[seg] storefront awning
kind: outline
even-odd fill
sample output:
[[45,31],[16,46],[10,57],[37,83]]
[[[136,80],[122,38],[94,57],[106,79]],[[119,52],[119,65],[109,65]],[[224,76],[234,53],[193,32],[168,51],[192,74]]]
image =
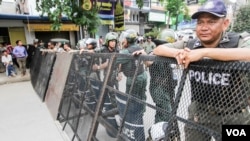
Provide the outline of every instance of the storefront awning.
[[[51,24],[27,24],[29,30],[32,31],[51,31]],[[60,31],[79,31],[79,26],[78,26],[74,24],[62,24],[61,29],[60,27]]]
[[[47,21],[50,19],[46,16],[42,16],[44,17],[39,16],[29,15],[13,14],[0,14],[0,21],[1,19],[6,20],[38,20]],[[64,21],[68,21],[70,20],[66,17],[62,17],[62,20]]]

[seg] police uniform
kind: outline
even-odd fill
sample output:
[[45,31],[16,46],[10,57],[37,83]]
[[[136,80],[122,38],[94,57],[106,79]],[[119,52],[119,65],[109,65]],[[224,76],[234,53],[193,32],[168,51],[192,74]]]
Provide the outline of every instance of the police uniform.
[[150,53],[156,46],[154,42],[150,41],[151,42],[147,41],[144,43],[144,48],[146,52],[146,53]]
[[[112,75],[110,79],[111,79],[108,83],[108,85],[113,87],[114,85],[118,90],[118,82],[116,78],[118,74],[118,71],[116,67],[114,71],[113,69],[111,76]],[[106,45],[103,45],[101,50],[97,51],[100,53],[119,53],[119,49],[117,49],[117,47],[113,50],[112,51],[110,50],[109,49]],[[109,60],[106,58],[102,58],[101,62],[102,60],[102,64],[103,63]],[[104,69],[104,76],[106,76],[107,71],[108,70]]]
[[[175,88],[177,84],[177,78],[173,68],[169,62],[158,61],[154,61],[149,67],[150,77],[150,84],[149,88],[151,96],[156,106],[166,111],[167,112],[163,112],[159,110],[156,110],[155,119],[155,123],[163,121],[168,122],[170,118],[170,114],[172,110],[172,105],[174,102]],[[175,34],[174,30],[170,29],[163,29],[153,41],[156,46],[163,45],[161,44],[171,43],[175,42]]]
[[158,110],[156,110],[155,119],[155,123],[162,121],[169,121],[170,117],[170,114],[172,110],[173,99],[175,92],[175,87],[177,83],[177,78],[174,78],[173,76],[172,69],[169,63],[156,61],[149,67],[150,77],[151,75],[149,90],[152,98],[156,105],[156,107],[158,107],[166,111],[166,112],[163,113],[162,111]]
[[100,72],[94,71],[92,70],[92,66],[95,64],[99,64],[99,59],[97,58],[93,58],[92,56],[84,55],[84,57],[79,57],[75,60],[78,62],[74,64],[78,64],[79,69],[79,73],[81,77],[80,86],[79,90],[85,93],[86,94],[85,98],[85,102],[89,107],[90,109],[94,111],[95,110],[96,102],[97,99],[96,96],[99,95],[100,91],[100,87],[101,83],[99,82],[99,78],[98,73]]
[[[115,97],[113,93],[109,92],[109,91],[107,88],[105,91],[105,97],[104,108],[103,112],[111,110],[115,108],[116,108]],[[114,87],[118,81],[116,79],[116,75],[118,70],[116,69],[112,71],[111,76],[107,83],[108,86]],[[96,52],[105,53],[117,53],[120,51],[116,48],[112,51],[109,50],[107,46],[103,45],[101,50],[100,50]],[[118,126],[116,122],[115,116],[113,115],[107,117],[107,121],[115,128],[118,130]],[[107,130],[106,130],[108,134],[112,137],[116,137],[116,135],[111,132],[110,132]],[[106,58],[102,58],[101,62],[104,63],[109,60]],[[108,70],[104,69],[104,76],[106,76],[107,71]]]
[[[191,86],[191,103],[188,110],[189,113],[188,120],[190,120],[197,124],[200,124],[213,130],[221,134],[221,124],[250,124],[250,113],[246,108],[250,106],[247,104],[247,100],[250,96],[250,87],[245,83],[249,83],[249,76],[247,72],[230,69],[231,70],[222,69],[222,67],[218,68],[213,68],[201,67],[198,65],[189,65],[189,78]],[[233,33],[225,33],[222,37],[220,42],[217,48],[250,48],[250,36],[246,33],[241,34]],[[191,126],[185,126],[186,141],[195,141],[199,140],[201,141],[210,140],[211,136],[207,134],[201,132]],[[194,39],[187,42],[183,41],[178,42],[171,44],[166,44],[167,47],[177,48],[182,49],[185,47],[192,49],[198,49],[205,48],[198,39]],[[216,140],[221,140],[220,137],[215,137]]]
[[[127,96],[122,96],[124,95],[117,94],[116,96],[117,104],[119,111],[120,117],[122,117],[126,114],[124,126],[122,132],[130,141],[145,141],[144,128],[143,121],[143,117],[145,110],[145,105],[137,101],[133,100],[133,98],[130,99],[129,103],[126,103],[127,101]],[[144,101],[146,100],[146,96],[145,91],[146,93],[147,77],[146,73],[144,70],[143,64],[139,64],[139,66],[137,65],[138,61],[136,60],[132,60],[129,58],[117,58],[116,63],[117,64],[121,64],[121,70],[127,78],[126,85],[126,92],[128,95],[131,87],[132,87],[131,95],[134,97]],[[140,46],[139,48],[135,43],[133,44],[132,44],[127,48],[120,51],[121,54],[132,54],[134,51],[141,50]],[[137,75],[134,83],[132,86],[133,77],[135,73],[136,67],[139,67]],[[124,113],[126,109],[125,108],[127,104],[128,104],[128,108],[126,112],[126,113]]]
[[[151,126],[152,127],[159,124],[160,123],[164,122],[168,123],[171,117],[172,107],[174,104],[175,88],[177,84],[177,75],[176,68],[174,68],[174,64],[169,63],[171,62],[159,61],[155,61],[149,66],[150,78],[150,83],[149,88],[150,94],[156,106],[163,110],[156,110],[155,117],[155,122],[156,123]],[[157,38],[152,41],[157,45],[155,46],[161,45],[167,43],[171,43],[175,42],[175,34],[174,30],[170,29],[164,29],[158,34]],[[174,123],[172,124],[174,128],[169,135],[171,141],[172,140],[179,139],[179,131],[177,125],[177,120],[174,120]]]

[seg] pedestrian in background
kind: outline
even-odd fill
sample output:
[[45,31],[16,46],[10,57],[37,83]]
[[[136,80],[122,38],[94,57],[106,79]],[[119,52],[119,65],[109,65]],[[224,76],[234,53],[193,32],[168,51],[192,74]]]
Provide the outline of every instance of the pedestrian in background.
[[154,42],[152,42],[152,38],[153,37],[149,36],[148,35],[147,40],[144,44],[144,46],[146,53],[150,53],[156,46]]
[[27,50],[28,56],[26,62],[26,68],[30,68],[32,63],[32,61],[34,57],[36,51],[38,47],[38,39],[34,39],[33,42],[33,44],[32,45],[28,45],[28,49]]
[[141,49],[144,49],[144,38],[142,36],[138,38],[137,43],[140,48],[141,46]]
[[6,71],[8,71],[6,73],[8,77],[15,76],[16,76],[15,68],[14,68],[11,55],[8,54],[6,49],[5,51],[4,49],[3,54],[1,60],[5,67],[6,67]]
[[102,47],[103,45],[103,36],[100,36],[98,42],[99,47]]
[[16,46],[14,47],[13,54],[16,58],[19,65],[20,73],[21,71],[21,76],[24,76],[26,73],[26,60],[28,56],[27,50],[26,49],[23,45],[21,40],[17,40],[16,42]]
[[19,68],[19,65],[18,65],[16,57],[13,55],[14,45],[13,47],[10,43],[6,43],[7,53],[12,56],[12,58],[13,66],[17,66],[15,67]]

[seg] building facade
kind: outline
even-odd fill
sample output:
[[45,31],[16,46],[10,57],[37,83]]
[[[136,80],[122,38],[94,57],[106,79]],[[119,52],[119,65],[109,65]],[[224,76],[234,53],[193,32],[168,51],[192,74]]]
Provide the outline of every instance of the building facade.
[[15,46],[15,40],[22,40],[23,44],[33,44],[34,39],[38,39],[43,41],[46,42],[53,38],[63,38],[68,39],[70,40],[72,45],[76,45],[77,31],[79,31],[79,27],[76,26],[65,19],[62,20],[64,24],[63,25],[60,32],[56,31],[51,31],[50,26],[50,22],[49,24],[48,18],[44,17],[43,18],[39,16],[39,13],[35,10],[36,8],[36,0],[25,0],[25,2],[22,2],[22,0],[2,0],[0,7],[0,42],[5,42],[10,43]]

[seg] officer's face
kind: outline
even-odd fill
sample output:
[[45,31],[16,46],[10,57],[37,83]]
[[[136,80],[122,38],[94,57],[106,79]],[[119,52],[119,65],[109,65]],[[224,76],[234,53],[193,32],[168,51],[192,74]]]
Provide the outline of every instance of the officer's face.
[[63,47],[65,49],[63,50],[67,50],[66,51],[70,49],[71,48],[67,45],[65,43]]
[[53,49],[54,47],[55,46],[51,44],[53,43],[48,43],[48,49]]
[[221,38],[222,33],[226,30],[229,24],[229,20],[225,18],[220,18],[208,13],[204,13],[200,14],[197,20],[196,32],[197,36],[201,41],[202,43],[207,44],[212,44],[219,41]]
[[127,48],[128,47],[128,43],[126,39],[123,39],[123,41],[121,43],[122,48]]
[[109,43],[109,47],[114,48],[115,48],[116,44],[116,40],[110,40]]
[[93,46],[91,44],[87,44],[87,49],[91,50],[92,48],[93,50]]

